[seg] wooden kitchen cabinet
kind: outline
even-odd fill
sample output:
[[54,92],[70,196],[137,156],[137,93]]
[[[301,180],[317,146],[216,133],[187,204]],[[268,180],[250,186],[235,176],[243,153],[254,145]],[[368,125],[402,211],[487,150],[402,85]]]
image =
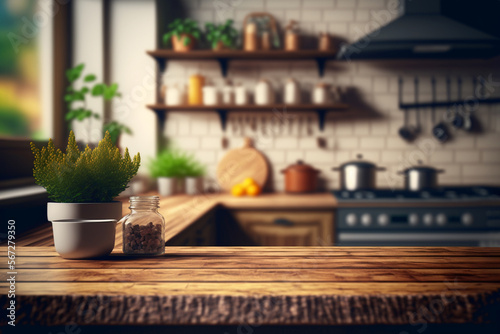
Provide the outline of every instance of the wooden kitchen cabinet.
[[268,211],[232,210],[230,213],[230,219],[225,219],[225,226],[219,226],[218,229],[223,233],[218,233],[222,238],[220,244],[237,245],[282,246],[329,246],[333,244],[334,228],[334,215],[333,211],[281,211],[274,210]]
[[166,246],[216,246],[215,217],[215,209],[212,209],[196,221],[185,230],[166,242]]

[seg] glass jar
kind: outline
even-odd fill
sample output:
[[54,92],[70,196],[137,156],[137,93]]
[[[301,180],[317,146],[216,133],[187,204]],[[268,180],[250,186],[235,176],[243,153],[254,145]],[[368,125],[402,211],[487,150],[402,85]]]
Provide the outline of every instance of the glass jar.
[[130,199],[130,205],[131,213],[122,218],[120,221],[123,227],[123,253],[128,254],[155,255],[163,254],[165,251],[165,242],[164,238],[165,230],[165,222],[163,216],[158,212],[159,204],[159,196],[132,196]]

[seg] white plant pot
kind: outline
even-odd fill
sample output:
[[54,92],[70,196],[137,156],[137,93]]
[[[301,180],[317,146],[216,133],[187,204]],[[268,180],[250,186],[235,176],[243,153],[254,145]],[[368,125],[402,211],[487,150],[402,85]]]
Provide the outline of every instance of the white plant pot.
[[185,191],[185,183],[184,178],[168,177],[160,177],[157,179],[158,185],[158,190],[160,195],[163,196],[169,196],[177,194],[183,194]]
[[47,208],[47,212],[48,220],[52,222],[54,242],[56,250],[62,257],[72,259],[93,258],[107,255],[114,249],[116,224],[122,215],[122,202],[96,203],[57,203],[49,202]]
[[203,178],[201,177],[186,177],[185,182],[186,194],[191,195],[193,195],[201,193],[203,189]]

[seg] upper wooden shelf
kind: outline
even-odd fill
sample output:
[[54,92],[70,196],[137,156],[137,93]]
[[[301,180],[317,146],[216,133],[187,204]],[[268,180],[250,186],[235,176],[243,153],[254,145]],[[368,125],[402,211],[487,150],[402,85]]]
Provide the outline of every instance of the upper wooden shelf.
[[147,51],[147,53],[158,61],[161,71],[165,70],[167,60],[216,60],[219,62],[223,77],[227,76],[228,62],[234,60],[315,60],[317,64],[320,77],[324,74],[325,62],[335,60],[336,53],[332,51],[304,50],[294,51],[275,50],[263,51],[223,50],[218,51],[208,50],[194,50],[187,52],[178,52],[167,49],[159,49],[161,50]]
[[258,105],[227,105],[223,104],[213,105],[171,105],[157,104],[147,105],[148,108],[156,112],[160,119],[161,124],[164,120],[164,113],[170,111],[183,111],[187,112],[194,111],[198,111],[207,112],[214,111],[219,114],[222,129],[226,129],[227,113],[231,111],[246,111],[255,112],[253,111],[264,112],[274,111],[281,112],[306,112],[315,111],[318,116],[318,125],[320,130],[324,129],[325,116],[328,111],[343,111],[348,109],[348,105],[341,103],[334,103],[332,104],[304,104],[292,105],[280,104]]

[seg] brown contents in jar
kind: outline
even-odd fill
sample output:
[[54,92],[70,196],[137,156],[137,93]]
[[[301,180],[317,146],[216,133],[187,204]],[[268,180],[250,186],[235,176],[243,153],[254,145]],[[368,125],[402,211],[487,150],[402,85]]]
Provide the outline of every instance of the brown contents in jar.
[[154,224],[151,222],[145,225],[134,224],[136,225],[128,224],[125,226],[124,251],[125,253],[155,254],[163,252],[163,246],[162,228],[161,224]]

